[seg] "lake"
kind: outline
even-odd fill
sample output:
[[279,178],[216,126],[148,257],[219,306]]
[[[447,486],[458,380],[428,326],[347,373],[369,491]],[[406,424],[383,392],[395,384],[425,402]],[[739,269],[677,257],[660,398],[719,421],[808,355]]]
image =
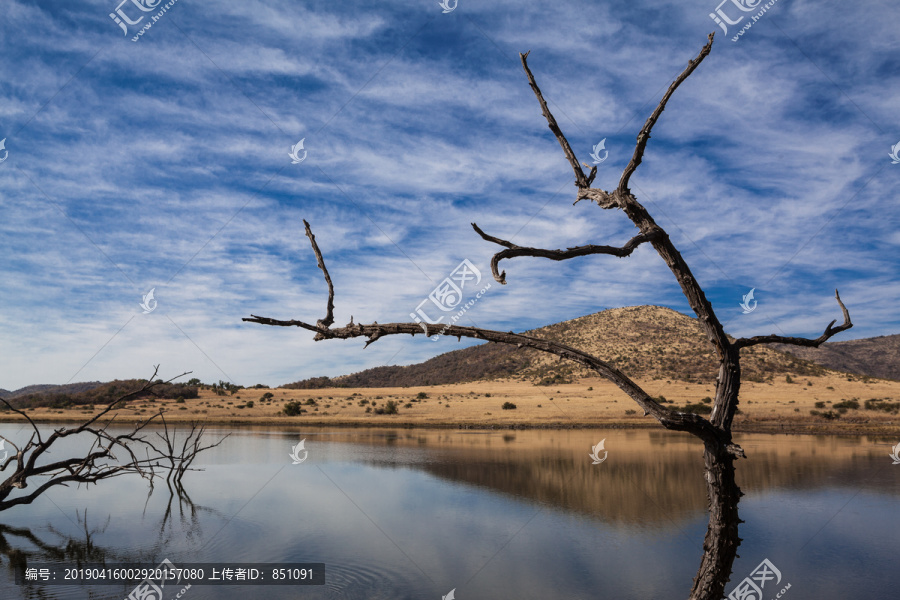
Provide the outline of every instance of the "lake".
[[[55,488],[31,505],[0,512],[0,598],[123,599],[135,586],[18,586],[13,583],[9,556],[24,551],[30,562],[70,563],[73,556],[110,562],[235,563],[326,563],[325,586],[193,586],[181,596],[186,599],[440,599],[454,589],[455,599],[686,599],[700,560],[707,519],[701,443],[690,436],[658,429],[534,431],[238,428],[211,427],[206,440],[232,432],[222,445],[202,455],[184,481],[191,503],[171,498],[164,484],[149,495],[145,480],[128,476],[77,489]],[[766,600],[790,583],[785,600],[894,597],[900,584],[900,468],[888,456],[895,441],[862,437],[748,435],[735,436],[750,458],[737,462],[737,480],[745,494],[740,505],[742,542],[727,593],[766,559],[780,571],[782,581],[765,585]],[[19,424],[0,424],[0,435],[24,443],[29,430]],[[606,461],[594,465],[588,453],[605,438]],[[298,465],[288,456],[302,438],[308,456]]]

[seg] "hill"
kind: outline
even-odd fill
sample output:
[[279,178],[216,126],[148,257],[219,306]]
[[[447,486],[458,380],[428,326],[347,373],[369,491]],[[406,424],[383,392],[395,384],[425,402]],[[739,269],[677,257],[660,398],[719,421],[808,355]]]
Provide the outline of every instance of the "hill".
[[[17,409],[41,407],[62,408],[76,406],[108,404],[129,392],[138,389],[144,384],[144,380],[133,379],[131,380],[116,380],[79,390],[77,386],[84,384],[75,384],[71,386],[51,386],[35,385],[17,390],[9,403]],[[143,398],[196,398],[198,394],[197,387],[184,384],[161,383],[134,398]],[[46,391],[26,391],[45,387]],[[64,392],[58,388],[67,388]]]
[[[611,363],[633,378],[674,379],[690,382],[711,383],[715,381],[718,366],[711,347],[696,319],[668,308],[656,306],[639,306],[611,309],[529,331],[524,334],[561,342],[591,353]],[[449,384],[489,379],[509,378],[549,385],[574,381],[593,374],[586,369],[531,349],[518,349],[511,346],[488,343],[446,353],[416,365],[379,367],[334,378],[320,377],[296,382],[282,387],[297,389],[311,389],[327,387],[394,387]],[[768,381],[775,377],[824,375],[828,369],[810,360],[761,345],[742,351],[742,372],[744,381]]]
[[773,346],[780,350],[785,351],[804,359],[812,361],[832,369],[871,376],[885,379],[900,380],[900,334],[846,341],[828,342],[817,348],[809,348],[781,345]]
[[95,381],[93,382],[83,382],[59,385],[49,384],[41,384],[31,385],[12,391],[0,389],[0,397],[8,399],[31,394],[44,394],[65,393],[74,394],[88,391],[104,385],[102,382]]

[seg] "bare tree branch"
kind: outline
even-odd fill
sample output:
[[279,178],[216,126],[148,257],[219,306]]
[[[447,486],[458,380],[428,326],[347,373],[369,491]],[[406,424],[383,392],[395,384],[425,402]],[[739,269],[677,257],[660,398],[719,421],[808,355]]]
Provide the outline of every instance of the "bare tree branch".
[[[562,148],[575,174],[576,184],[579,188],[588,188],[591,182],[586,178],[572,149],[569,143],[561,131],[555,119],[549,110],[541,92],[527,63],[527,58],[531,51],[523,53],[519,54],[523,67],[526,73],[531,87],[538,99],[544,116],[548,122],[549,127],[556,137]],[[597,171],[593,170],[590,179],[592,180]]]
[[832,320],[826,327],[824,333],[816,339],[782,336],[773,334],[765,336],[756,336],[749,338],[739,338],[734,342],[734,346],[739,349],[759,344],[776,343],[788,344],[807,347],[818,347],[823,343],[836,334],[849,329],[853,326],[850,317],[848,310],[841,300],[837,288],[835,291],[835,297],[842,311],[844,320],[843,324],[837,327],[833,327],[837,320]]
[[710,52],[715,34],[710,33],[706,44],[695,59],[691,60],[686,68],[670,85],[663,97],[638,134],[636,146],[631,160],[624,170],[617,189],[611,194],[601,189],[590,188],[598,168],[593,166],[588,176],[586,177],[566,137],[560,129],[545,100],[527,63],[529,52],[519,54],[531,87],[537,98],[549,127],[557,139],[575,174],[575,184],[578,189],[576,203],[583,199],[588,199],[607,209],[621,207],[623,201],[628,200],[630,178],[641,162],[652,129],[665,107],[669,99],[682,82],[688,78]]
[[[460,338],[464,337],[530,348],[574,361],[596,372],[611,381],[637,402],[644,410],[645,414],[653,417],[668,429],[693,433],[704,439],[720,441],[720,432],[699,415],[673,411],[663,406],[651,397],[636,383],[612,365],[578,349],[554,341],[508,332],[503,332],[474,327],[420,323],[357,324],[336,328],[325,328],[295,320],[285,321],[252,315],[242,321],[274,326],[295,326],[316,332],[315,340],[332,339],[368,338],[367,345],[387,335],[416,335],[424,332],[426,336],[443,335]],[[741,453],[739,447],[735,446],[734,453]]]
[[505,285],[506,272],[498,272],[500,260],[524,256],[548,258],[555,261],[560,261],[582,256],[597,254],[605,254],[620,257],[627,257],[641,244],[657,238],[661,232],[658,228],[636,235],[621,247],[601,245],[589,245],[570,248],[563,250],[550,250],[526,247],[522,247],[505,240],[486,234],[473,222],[472,227],[485,240],[509,248],[495,254],[491,261],[491,269],[495,280]]
[[312,233],[308,222],[304,219],[305,232],[310,241],[317,260],[318,266],[322,271],[329,290],[326,308],[326,314],[325,318],[318,321],[318,323],[325,327],[330,327],[334,322],[333,314],[334,306],[334,287],[328,271],[324,263],[324,259]]
[[[71,483],[96,483],[102,480],[129,474],[136,474],[152,481],[162,460],[170,462],[169,477],[176,476],[178,484],[198,453],[215,446],[219,443],[204,447],[199,442],[203,429],[198,430],[193,425],[186,443],[180,454],[159,451],[141,435],[142,431],[158,417],[162,418],[162,411],[134,425],[129,431],[116,435],[109,433],[107,428],[115,421],[115,415],[110,413],[120,407],[126,400],[136,397],[161,383],[168,383],[188,372],[166,381],[154,380],[158,372],[157,365],[152,377],[137,389],[121,396],[109,403],[106,408],[77,427],[58,428],[45,441],[29,418],[35,431],[27,443],[16,449],[16,454],[0,465],[0,471],[5,473],[9,465],[14,462],[15,468],[0,485],[0,511],[19,505],[29,504],[52,487],[67,486]],[[71,456],[44,464],[37,464],[43,455],[52,453],[55,444],[64,438],[81,435],[94,436],[90,449],[83,456]],[[25,495],[10,498],[14,490],[25,490],[33,480],[41,481],[37,488]],[[175,432],[170,436],[166,428],[167,447],[172,451]],[[102,426],[95,425],[100,418],[108,415],[112,417]],[[147,458],[138,458],[136,448],[143,448]],[[5,404],[18,413],[28,417],[5,400]],[[115,455],[116,450],[125,453],[121,462]]]
[[[640,163],[652,128],[663,111],[667,102],[677,88],[697,67],[710,52],[714,37],[711,33],[707,43],[697,56],[670,86],[639,134],[633,157],[623,174],[619,187],[611,193],[586,185],[583,173],[575,161],[574,154],[565,136],[559,128],[526,64],[526,71],[545,117],[576,172],[577,202],[583,199],[589,199],[605,209],[621,208],[644,236],[653,233],[651,241],[654,248],[673,273],[707,337],[716,349],[719,359],[723,361],[728,357],[730,342],[703,291],[687,264],[664,230],[653,219],[648,212],[629,191],[627,185],[629,178]],[[730,367],[720,371],[719,387],[723,396],[739,390],[738,372]],[[717,411],[727,422],[730,418],[728,410]]]
[[669,99],[681,83],[690,76],[703,60],[711,51],[714,36],[714,32],[709,34],[707,43],[695,59],[691,60],[683,72],[672,82],[658,105],[645,123],[638,135],[635,149],[631,160],[624,170],[618,186],[617,191],[622,194],[628,193],[630,178],[641,162],[652,129],[665,107]]
[[37,427],[33,421],[25,412],[18,409],[14,407],[4,398],[0,397],[0,401],[9,409],[18,414],[22,416],[28,421],[31,426],[34,433],[33,435],[41,442],[41,437],[40,432]]
[[215,443],[207,446],[202,446],[202,439],[206,430],[205,426],[200,426],[195,422],[191,422],[189,431],[182,441],[180,450],[176,451],[177,429],[173,429],[171,433],[164,416],[159,416],[165,432],[156,434],[165,446],[165,450],[160,450],[151,442],[145,441],[146,445],[153,449],[157,454],[156,460],[168,462],[166,483],[171,493],[179,495],[186,495],[182,482],[185,472],[194,470],[191,465],[199,453],[218,446],[231,434],[227,434]]

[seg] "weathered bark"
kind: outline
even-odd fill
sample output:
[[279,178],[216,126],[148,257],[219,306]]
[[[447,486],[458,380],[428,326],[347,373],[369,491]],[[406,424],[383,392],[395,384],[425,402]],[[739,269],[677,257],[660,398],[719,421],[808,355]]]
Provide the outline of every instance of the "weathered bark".
[[575,174],[576,203],[585,199],[596,203],[603,209],[621,209],[640,232],[620,247],[593,244],[558,250],[522,247],[484,232],[473,222],[472,227],[484,240],[507,248],[493,255],[491,269],[495,280],[506,285],[506,272],[499,270],[499,261],[519,257],[539,257],[559,261],[596,254],[627,257],[641,244],[650,243],[672,272],[707,338],[715,349],[719,364],[715,398],[709,420],[695,414],[674,411],[659,404],[636,383],[609,363],[565,344],[524,335],[472,327],[427,325],[423,323],[353,324],[331,329],[334,290],[321,253],[305,220],[306,230],[329,290],[325,319],[313,325],[304,321],[275,319],[253,315],[242,320],[271,326],[296,326],[315,332],[314,340],[367,337],[366,346],[387,335],[441,335],[472,338],[536,349],[584,365],[617,385],[666,429],[690,432],[704,442],[705,476],[708,490],[710,517],[703,558],[689,600],[721,600],[740,541],[738,535],[738,501],[741,495],[734,478],[734,459],[745,457],[742,448],[732,442],[731,425],[740,400],[740,348],[763,343],[789,343],[800,345],[817,346],[836,334],[852,327],[849,314],[836,291],[836,297],[844,316],[844,324],[835,328],[830,322],[822,336],[813,340],[771,335],[730,341],[705,294],[686,262],[667,234],[628,189],[630,178],[640,164],[653,127],[676,89],[699,65],[710,52],[714,35],[710,34],[706,45],[673,82],[638,134],[634,153],[617,186],[612,192],[590,187],[597,173],[596,165],[585,175],[572,148],[549,109],[527,63],[528,53],[520,54],[522,65],[549,127],[559,143]]
[[738,526],[741,521],[738,514],[738,503],[742,494],[735,481],[734,456],[720,445],[713,443],[706,443],[704,453],[705,472],[707,483],[709,518],[708,529],[703,543],[704,553],[689,598],[695,600],[722,599],[725,594],[725,587],[730,578],[733,563],[741,540],[738,535]]

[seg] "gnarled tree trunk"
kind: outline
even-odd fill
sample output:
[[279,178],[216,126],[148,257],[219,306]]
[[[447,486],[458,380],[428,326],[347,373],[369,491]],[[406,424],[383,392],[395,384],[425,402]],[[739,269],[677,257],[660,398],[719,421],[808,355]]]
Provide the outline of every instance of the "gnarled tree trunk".
[[735,481],[734,456],[728,452],[718,443],[706,442],[704,452],[704,470],[707,483],[709,522],[703,546],[704,552],[689,598],[695,600],[721,599],[724,595],[724,589],[730,578],[733,563],[741,540],[738,535],[738,526],[740,522],[738,514],[738,503],[742,494]]

